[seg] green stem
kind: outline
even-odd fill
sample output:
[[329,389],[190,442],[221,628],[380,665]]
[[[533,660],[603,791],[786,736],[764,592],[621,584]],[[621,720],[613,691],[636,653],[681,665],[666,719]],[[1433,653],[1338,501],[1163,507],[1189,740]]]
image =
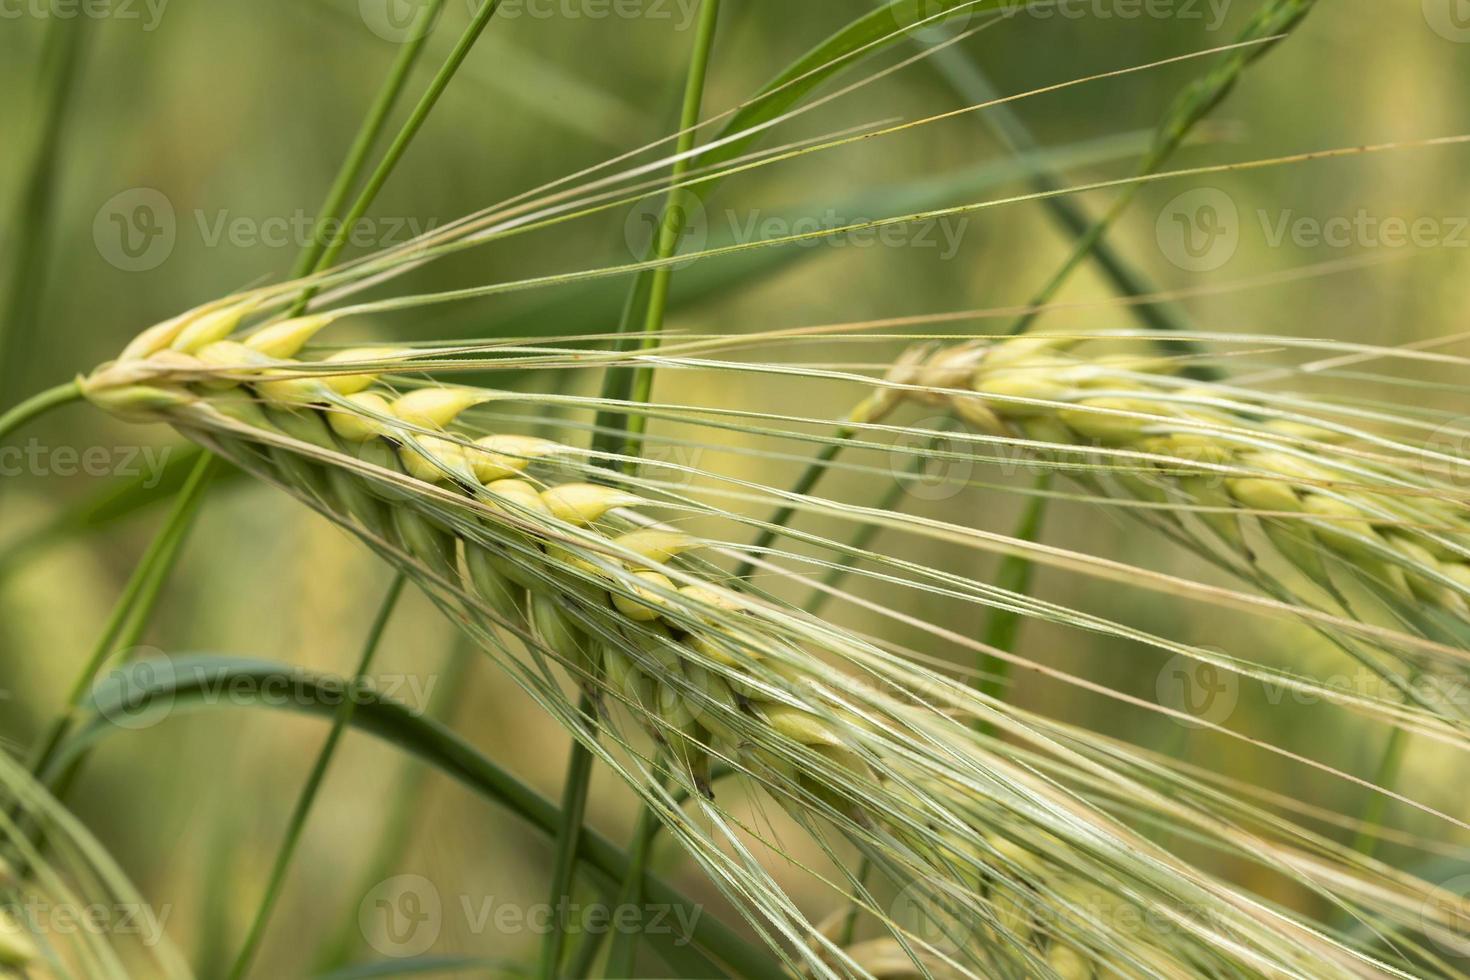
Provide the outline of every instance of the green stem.
[[[802,496],[811,492],[825,473],[829,465],[842,451],[845,441],[851,438],[857,430],[844,426],[834,432],[834,440],[821,448],[790,489],[791,493]],[[772,526],[765,527],[751,545],[751,551],[758,555],[771,545],[795,514],[797,508],[787,505],[774,512],[768,523]],[[754,567],[754,559],[747,559],[735,570],[735,577],[744,579],[750,575]]]
[[46,100],[40,111],[41,131],[26,171],[25,190],[11,239],[14,258],[10,280],[10,292],[0,313],[0,392],[10,390],[17,377],[17,366],[24,363],[30,335],[21,333],[22,326],[35,321],[43,296],[54,231],[58,224],[54,219],[56,177],[61,171],[57,159],[81,64],[82,42],[88,30],[84,18],[67,18],[53,17],[46,40],[43,86]]
[[352,680],[333,720],[332,726],[295,805],[254,920],[229,976],[231,980],[241,980],[247,975],[256,956],[285,881],[292,860],[298,847],[310,812],[320,790],[337,747],[350,724],[356,706],[356,693],[361,687],[380,646],[381,639],[406,582],[406,575],[399,573],[390,586],[371,625]]
[[[856,926],[860,910],[859,903],[854,895],[854,899],[849,905],[836,940],[838,948],[845,949],[851,946],[855,937]],[[872,863],[868,855],[863,855],[856,876],[858,889],[865,888],[872,869]]]
[[[461,35],[452,51],[409,116],[351,208],[338,227],[335,234],[314,265],[317,270],[332,267],[349,240],[349,232],[364,216],[405,153],[500,5],[501,0],[486,0]],[[302,305],[316,292],[311,290],[303,297]],[[406,77],[407,65],[402,68],[401,76]]]
[[[579,740],[574,740],[564,782],[562,813],[563,824],[558,839],[551,889],[552,923],[543,945],[540,968],[543,979],[557,977],[565,945],[564,900],[568,900],[576,865],[577,844],[580,837],[593,761],[591,751]],[[685,154],[693,148],[719,11],[719,0],[703,0],[681,106],[676,155]],[[666,311],[672,268],[658,268],[650,279],[641,345],[644,350],[656,347]],[[676,188],[668,196],[652,254],[659,259],[672,256],[684,229],[683,192]],[[641,452],[645,418],[637,413],[620,417],[625,440],[623,455],[636,458]],[[649,400],[653,381],[653,368],[639,368],[633,378],[631,399],[640,403]],[[639,276],[624,312],[626,323],[630,323],[641,293]],[[675,184],[691,165],[692,158],[676,160],[670,171]],[[584,694],[579,713],[592,718],[592,706]]]
[[[833,592],[854,569],[854,564],[832,566],[824,576],[820,587],[813,592],[806,605],[808,612],[817,616],[834,596]],[[844,551],[848,561],[854,563],[859,559],[854,553],[866,551],[884,527],[878,523],[862,523],[849,540]],[[876,509],[882,511],[894,511],[909,489],[904,479],[893,480],[892,485],[876,505]],[[922,473],[929,459],[925,453],[915,453],[906,471],[906,475],[915,476]],[[931,448],[936,446],[940,440],[936,439],[927,444]]]
[[[720,6],[719,0],[704,0],[694,40],[694,48],[685,86],[675,153],[679,157],[671,167],[671,182],[676,185],[693,164],[695,158],[681,156],[693,149]],[[653,271],[650,281],[648,302],[640,348],[646,352],[659,346],[673,272],[672,266],[663,266]],[[676,187],[668,195],[654,249],[654,259],[667,259],[673,255],[685,230],[686,203],[696,199],[686,190]],[[624,454],[635,457],[641,454],[642,436],[646,427],[646,416],[635,413],[626,419],[625,430],[628,437]],[[635,369],[630,400],[645,404],[651,398],[654,370],[650,365]]]
[[[409,29],[411,39],[403,45],[373,103],[364,119],[324,201],[318,212],[325,220],[340,213],[352,189],[366,166],[368,155],[385,128],[389,116],[404,88],[412,69],[429,37],[430,27],[442,8],[445,0],[432,0],[421,8],[419,15]],[[330,241],[318,233],[299,257],[292,273],[292,278],[300,278],[317,270]],[[306,305],[303,297],[292,314],[297,316]]]
[[[406,706],[369,690],[353,715],[352,726],[428,763],[484,798],[505,807],[540,833],[552,838],[563,822],[555,804],[511,775],[443,725]],[[241,678],[255,689],[286,689],[296,694],[278,703],[251,705],[330,719],[334,713],[326,704],[327,680],[288,665],[206,656],[182,664],[180,670],[165,675],[139,677],[122,692],[130,709],[145,710],[157,699],[178,709],[191,704],[203,709],[230,710],[240,706],[212,696]],[[769,950],[740,936],[713,914],[697,914],[701,907],[653,873],[645,873],[643,887],[650,903],[690,910],[688,935],[663,934],[657,937],[664,958],[687,952],[680,960],[691,965],[706,952],[724,963],[735,977],[779,976],[780,966]],[[586,877],[604,894],[613,895],[630,872],[627,854],[590,828],[582,837],[577,858]],[[123,730],[106,720],[106,708],[68,743],[60,759]],[[716,976],[710,969],[684,969],[685,976]]]
[[[359,878],[361,886],[351,894],[364,895],[393,872],[409,843],[413,827],[413,818],[420,808],[424,780],[429,771],[415,760],[410,759],[395,789],[388,797],[392,802],[392,809],[386,819],[374,852]],[[443,669],[427,713],[431,717],[450,725],[464,688],[463,681],[469,665],[479,649],[468,637],[461,637]],[[336,936],[323,946],[316,959],[314,974],[324,974],[341,967],[346,963],[361,940],[361,930],[355,907]]]
[[[997,101],[998,93],[985,75],[962,50],[950,46],[935,53],[931,61],[951,89],[973,105],[995,102],[980,114],[983,122],[1002,147],[1015,156],[1036,153],[1042,147],[1010,103]],[[1061,177],[1052,170],[1041,168],[1032,173],[1029,182],[1034,191],[1045,195],[1042,204],[1058,225],[1074,239],[1083,239],[1095,223],[1082,202],[1055,193],[1066,186]],[[1090,256],[1119,296],[1142,297],[1156,291],[1155,286],[1129,265],[1105,238],[1099,237],[1091,245]],[[1164,332],[1175,332],[1187,329],[1189,325],[1174,307],[1151,302],[1133,305],[1132,312],[1146,328]]]
[[[89,663],[74,685],[73,697],[87,689],[125,628],[131,636],[139,635],[144,628],[158,594],[178,554],[178,549],[197,515],[202,493],[217,468],[217,458],[205,453],[194,467],[164,528],[153,541],[113,612]],[[71,723],[74,702],[53,726],[38,755],[44,768]],[[350,151],[339,173],[338,183],[355,181],[363,161]],[[384,86],[385,93],[402,89],[409,67],[400,60]],[[74,780],[82,761],[79,757],[59,778],[59,783],[68,786]],[[374,175],[377,187],[381,187],[392,167],[385,161]],[[4,424],[13,413],[8,413],[0,423],[0,436],[7,430]],[[334,214],[322,214],[323,221],[333,218]],[[406,143],[401,133],[398,143]],[[141,599],[144,605],[134,610]]]
[[[1016,610],[996,608],[991,611],[982,640],[986,646],[1005,653],[1014,652],[1023,616]],[[1035,542],[1040,534],[1049,499],[1043,495],[1050,485],[1051,473],[1042,473],[1035,482],[1036,495],[1028,500],[1012,536],[1016,540]],[[997,699],[1004,697],[1010,681],[1011,662],[993,653],[985,653],[981,655],[976,686],[982,695]],[[1001,559],[996,578],[996,587],[1019,595],[1028,595],[1034,575],[1034,563],[1021,554],[1007,554]],[[985,735],[995,735],[995,726],[987,722],[977,721],[976,730]]]
[[[1375,785],[1390,790],[1395,783],[1406,753],[1410,738],[1405,729],[1396,727],[1390,734],[1374,780]],[[1389,798],[1383,793],[1374,792],[1370,798],[1362,814],[1363,826],[1356,837],[1353,848],[1367,857],[1373,856],[1379,844],[1379,838],[1374,832],[1382,823]]]
[[[215,457],[203,457],[196,465],[163,525],[134,569],[85,665],[74,681],[61,713],[55,720],[31,761],[31,771],[39,777],[46,772],[76,720],[80,706],[103,669],[117,651],[124,650],[140,634],[166,580],[182,550],[206,486],[217,463]],[[65,795],[58,787],[71,782],[84,757],[77,757],[56,780],[57,795]]]
[[[594,754],[580,739],[574,738],[565,775],[550,892],[551,921],[543,946],[539,975],[546,980],[557,978],[566,938],[565,918],[577,862],[577,853],[581,843]],[[592,702],[584,692],[579,701],[578,713],[590,726],[594,724]]]
[[55,408],[81,399],[82,395],[77,381],[71,381],[45,390],[27,399],[0,415],[0,438],[4,438],[16,429]]
[[[637,909],[641,925],[644,900],[643,879],[653,852],[653,845],[662,822],[653,807],[645,805],[640,814],[628,851],[630,859],[630,874],[624,881],[614,912],[615,921],[627,909]],[[612,980],[627,980],[636,976],[635,970],[639,943],[639,933],[637,929],[625,931],[619,930],[613,936],[603,976]],[[597,944],[593,938],[587,944],[595,954]],[[573,972],[571,976],[583,976],[587,974]],[[660,777],[660,788],[666,783]],[[584,947],[583,956],[588,953]]]
[[[1237,39],[1237,43],[1258,42],[1271,37],[1270,43],[1256,43],[1225,53],[1213,67],[1183,91],[1165,115],[1157,129],[1154,145],[1141,162],[1137,173],[1145,175],[1157,172],[1205,116],[1227,97],[1242,72],[1282,40],[1310,10],[1316,0],[1267,0]],[[1106,234],[1135,197],[1141,185],[1132,185],[1116,199],[1105,215],[1085,229],[1066,260],[1029,303],[1031,311],[1018,318],[1007,332],[1012,335],[1023,333],[1032,326],[1045,307],[1084,260],[1095,259]],[[830,446],[806,468],[797,485],[812,489],[838,454],[841,447]],[[757,540],[756,547],[767,548],[794,514],[793,508],[781,508]],[[1144,287],[1146,283],[1126,277],[1110,277],[1116,289],[1123,290]],[[1147,326],[1154,325],[1141,311],[1148,303],[1133,308]],[[742,566],[742,574],[749,574],[749,564]],[[1071,222],[1067,230],[1077,233]]]

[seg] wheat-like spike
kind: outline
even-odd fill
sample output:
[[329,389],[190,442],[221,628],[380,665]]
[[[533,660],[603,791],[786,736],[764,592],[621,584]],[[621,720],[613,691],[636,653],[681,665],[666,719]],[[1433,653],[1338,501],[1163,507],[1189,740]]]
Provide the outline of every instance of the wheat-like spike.
[[[531,476],[533,463],[573,450],[550,441],[503,434],[475,438],[450,428],[460,414],[501,395],[469,387],[393,387],[378,373],[386,362],[421,371],[404,353],[383,349],[349,352],[319,362],[291,360],[321,324],[304,320],[270,326],[240,340],[179,326],[168,344],[101,368],[80,383],[92,402],[126,417],[168,422],[296,493],[419,577],[465,625],[483,624],[525,638],[534,668],[553,684],[556,663],[591,695],[608,721],[616,703],[630,708],[692,790],[709,799],[711,762],[715,757],[754,775],[805,825],[813,814],[828,817],[897,879],[918,882],[940,916],[963,923],[964,943],[894,937],[920,971],[1065,977],[1097,975],[1104,962],[1121,975],[1206,973],[1218,969],[1267,973],[1269,965],[1331,960],[1334,975],[1381,975],[1380,966],[1274,912],[1266,917],[1227,885],[1203,878],[1158,848],[1148,874],[1120,879],[1120,858],[1147,843],[1098,813],[1090,825],[1074,820],[1075,798],[1062,796],[1023,767],[973,754],[974,746],[946,746],[941,770],[915,752],[952,721],[924,707],[873,693],[867,680],[833,678],[827,665],[799,654],[763,614],[759,599],[726,587],[677,557],[700,542],[676,532],[616,518],[642,501],[624,490],[585,483],[545,483]],[[1222,902],[1221,923],[1184,921],[1168,936],[1120,936],[1104,922],[1022,923],[1005,911],[1032,893],[1067,907],[1092,901],[1098,880],[1129,880],[1129,893],[1112,899],[1136,908],[1147,893],[1182,906]],[[1047,836],[1048,862],[1010,860],[1003,839],[979,835],[1019,813],[1046,815],[1050,826],[1067,828],[1068,840]],[[973,375],[974,356],[963,353],[911,361],[912,368],[959,380]],[[812,955],[808,965],[839,957],[838,973],[863,968],[831,945]],[[181,351],[177,336],[212,337]],[[862,698],[842,696],[847,682],[865,690]],[[897,733],[914,733],[915,746],[904,746]]]
[[[1470,625],[1470,518],[1454,490],[1415,479],[1367,456],[1328,452],[1352,439],[1339,428],[1277,417],[1268,407],[1250,404],[1220,388],[1198,385],[1173,376],[1174,360],[1134,355],[1078,355],[1070,338],[1041,336],[916,351],[903,358],[858,414],[863,421],[875,421],[909,397],[946,406],[975,431],[988,437],[1061,447],[1081,479],[1094,479],[1101,490],[1164,506],[1147,511],[1197,540],[1201,521],[1248,569],[1256,564],[1245,516],[1260,515],[1260,528],[1279,552],[1313,583],[1338,595],[1332,565],[1349,570],[1402,612],[1423,603],[1442,614],[1441,620]],[[1087,466],[1087,450],[1112,455],[1105,467]]]

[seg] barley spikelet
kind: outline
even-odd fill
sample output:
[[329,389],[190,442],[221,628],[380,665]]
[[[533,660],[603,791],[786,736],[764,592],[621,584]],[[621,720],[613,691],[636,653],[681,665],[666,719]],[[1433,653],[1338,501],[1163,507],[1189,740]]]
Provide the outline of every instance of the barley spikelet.
[[[1265,843],[1123,775],[1118,763],[1105,787],[1096,778],[1098,763],[1065,729],[1001,711],[964,685],[913,667],[827,624],[774,608],[760,597],[726,585],[712,567],[681,558],[700,542],[635,515],[641,498],[617,487],[542,478],[540,471],[572,447],[518,435],[469,433],[461,417],[505,393],[408,381],[432,368],[433,358],[380,347],[311,360],[293,360],[326,320],[309,316],[234,335],[243,315],[227,305],[149,333],[81,383],[91,401],[124,417],[165,422],[297,495],[406,571],[489,650],[504,650],[492,633],[522,640],[527,658],[508,665],[523,687],[575,730],[586,723],[559,690],[568,676],[597,703],[599,731],[625,748],[614,719],[630,712],[716,831],[701,830],[649,786],[648,770],[619,769],[735,901],[774,921],[767,941],[787,940],[789,965],[825,976],[868,975],[898,955],[934,976],[1404,975],[1375,957],[1184,863],[1093,803],[1125,785],[1131,804],[1170,814],[1232,853],[1269,856],[1310,887],[1374,905],[1388,929],[1414,926],[1422,899],[1412,879],[1353,858],[1340,866],[1318,855],[1338,852],[1314,837]],[[892,944],[842,949],[811,926],[736,844],[728,818],[712,801],[715,762],[751,776],[830,852],[827,827],[835,827],[917,902],[926,925],[904,925],[854,880],[853,895],[893,931]],[[956,717],[977,711],[1034,741],[1035,751],[1000,752]],[[1112,907],[1169,909],[1167,930],[1120,929],[1120,915],[1083,915],[1102,895]],[[808,643],[845,659],[841,672],[805,650]],[[1060,915],[1023,914],[1032,900]]]
[[[1454,643],[1470,624],[1470,515],[1460,490],[1435,475],[1432,467],[1412,466],[1375,446],[1355,450],[1349,445],[1367,437],[1342,425],[1275,408],[1238,390],[1174,376],[1179,361],[1145,355],[1076,353],[1074,340],[1043,336],[912,351],[889,375],[889,383],[866,401],[858,417],[875,422],[905,399],[945,405],[977,433],[1014,445],[1089,484],[1100,493],[1145,502],[1150,519],[1251,578],[1262,580],[1255,529],[1315,588],[1348,606],[1344,589],[1368,590],[1407,624]],[[1297,588],[1294,593],[1311,602],[1320,601]]]

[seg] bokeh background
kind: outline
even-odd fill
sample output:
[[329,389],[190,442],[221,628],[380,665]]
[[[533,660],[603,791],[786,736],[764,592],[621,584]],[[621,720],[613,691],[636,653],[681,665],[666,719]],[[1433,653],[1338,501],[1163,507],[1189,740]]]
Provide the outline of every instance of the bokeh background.
[[[144,326],[230,290],[283,276],[400,41],[373,0],[108,3],[63,25],[86,36],[50,179],[54,206],[41,232],[20,238],[30,164],[51,110],[43,62],[60,24],[39,0],[0,5],[0,186],[8,296],[30,287],[37,301],[12,328],[14,356],[0,400],[5,405],[107,359]],[[1145,189],[1109,240],[1160,288],[1198,291],[1181,305],[1202,329],[1400,344],[1461,331],[1470,278],[1470,150],[1426,149],[1161,182]],[[637,3],[638,17],[604,16],[591,0],[527,0],[494,21],[373,208],[367,238],[385,245],[646,143],[671,131],[692,38],[693,0]],[[175,717],[109,738],[69,800],[167,919],[168,933],[203,975],[216,975],[241,940],[290,809],[326,728],[292,713],[252,709]],[[381,955],[384,937],[358,921],[376,886],[363,872],[386,847],[395,874],[421,876],[446,910],[431,952],[533,958],[539,936],[477,927],[467,908],[543,901],[550,845],[515,819],[367,737],[353,736],[334,764],[268,938],[258,976],[296,976],[333,948],[361,960]],[[0,740],[21,748],[52,718],[162,512],[160,507],[61,534],[53,522],[184,450],[176,438],[74,406],[27,430],[0,481]],[[1470,36],[1454,1],[1325,3],[1253,70],[1174,163],[1182,167],[1469,132]],[[215,489],[146,637],[151,649],[258,655],[328,672],[348,672],[389,576],[357,543],[267,487],[229,479]],[[671,328],[726,333],[1025,303],[1064,258],[1069,243],[1037,204],[1014,204],[951,221],[927,244],[807,248],[721,276],[698,264],[676,275]],[[973,114],[742,176],[723,187],[702,214],[701,241],[780,232],[798,215],[847,221],[1025,192],[1014,160]],[[1024,9],[951,49],[1003,94],[1227,44],[1259,5],[1251,0],[1141,4],[1089,0],[1065,18]],[[422,596],[410,595],[393,621],[375,675],[407,701],[436,713],[488,755],[551,796],[558,790],[569,741],[485,656],[458,654],[456,634]],[[1020,101],[1013,107],[1068,184],[1127,175],[1164,109],[1203,62],[1167,66]],[[1351,814],[1364,802],[1349,786],[1162,718],[1022,675],[1017,702],[1213,766],[1262,788]],[[1058,572],[1040,574],[1039,595],[1170,636],[1333,672],[1332,654],[1305,631]],[[352,338],[439,339],[605,331],[617,322],[624,280],[352,321]],[[798,3],[726,2],[705,101],[706,115],[740,104],[795,57],[866,9],[859,0]],[[426,291],[631,261],[644,222],[616,211],[415,272],[404,288]],[[1368,772],[1385,734],[1321,708],[1241,689],[1230,723],[1353,772]],[[965,105],[936,66],[920,62],[780,128],[768,144]],[[1080,504],[1056,507],[1044,533],[1049,542],[1216,582],[1211,571],[1119,515]],[[1163,657],[1119,642],[1029,624],[1024,653],[1150,699],[1159,695]],[[789,383],[752,376],[685,377],[663,376],[659,398],[835,417],[851,405],[850,388]],[[929,489],[904,502],[914,512],[1008,532],[1023,499],[1017,494]],[[1044,324],[1067,330],[1131,326],[1100,279],[1083,269]],[[1423,746],[1411,754],[1406,779],[1423,802],[1470,817],[1450,760]],[[985,578],[992,562],[969,549],[880,538],[876,547]],[[636,812],[630,793],[599,773],[591,820],[614,840],[627,840]],[[713,445],[690,464],[780,486],[795,473],[789,462],[723,454]],[[469,17],[464,0],[452,0],[409,87],[414,99]],[[856,589],[970,635],[980,631],[974,613],[858,585]],[[656,865],[718,911],[716,893],[668,849]],[[1275,230],[1295,221],[1352,223],[1345,240],[1321,243]],[[869,503],[882,493],[869,475],[834,475],[824,492]],[[1388,219],[1431,221],[1420,241],[1397,247],[1371,228]],[[502,378],[504,383],[595,391],[591,375]],[[831,902],[807,877],[791,874],[792,890],[819,917]],[[878,356],[874,346],[856,354],[805,349],[777,355],[827,361]],[[1404,386],[1398,398],[1453,410],[1449,395]],[[849,624],[916,641],[855,612],[833,612]],[[1027,485],[1027,472],[973,473],[972,479]],[[1315,391],[1348,393],[1351,382],[1324,379]],[[1097,214],[1114,191],[1078,198]],[[999,320],[947,327],[984,332]],[[93,461],[78,473],[67,448]]]

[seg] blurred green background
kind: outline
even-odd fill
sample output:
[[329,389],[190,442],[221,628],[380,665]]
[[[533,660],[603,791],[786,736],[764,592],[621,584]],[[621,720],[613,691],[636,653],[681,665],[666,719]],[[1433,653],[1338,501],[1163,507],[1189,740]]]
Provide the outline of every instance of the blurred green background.
[[[6,273],[25,268],[39,305],[15,330],[18,360],[0,400],[4,405],[106,360],[146,325],[232,290],[283,276],[396,49],[372,0],[135,3],[65,23],[83,36],[75,91],[59,137],[52,216],[42,237],[19,238],[28,165],[49,113],[42,54],[56,22],[32,2],[7,5],[0,30]],[[1200,329],[1399,344],[1462,330],[1470,180],[1464,149],[1422,149],[1150,185],[1110,239],[1162,289],[1219,288],[1183,303]],[[489,29],[373,208],[368,238],[385,245],[646,143],[670,132],[692,38],[692,4],[674,0],[636,17],[592,16],[601,4],[560,0],[511,6]],[[323,725],[279,712],[258,710],[175,717],[106,742],[70,800],[167,919],[168,932],[207,976],[238,946]],[[117,478],[183,451],[176,438],[72,406],[21,434],[28,455],[0,480],[0,740],[25,746],[52,717],[161,513],[157,510],[21,554],[15,544]],[[1470,36],[1433,0],[1420,4],[1325,4],[1258,67],[1174,163],[1183,167],[1467,131]],[[325,671],[348,671],[389,576],[360,546],[278,492],[236,481],[214,491],[146,640],[164,652],[215,651],[266,657]],[[1069,245],[1037,204],[1014,204],[955,220],[933,246],[811,248],[708,290],[705,264],[677,273],[671,328],[729,333],[1024,303],[1049,278]],[[801,214],[847,220],[1025,192],[1024,180],[989,181],[1008,156],[973,114],[744,175],[722,187],[702,217],[709,244]],[[409,767],[401,756],[365,737],[350,737],[332,771],[268,940],[258,976],[296,976],[319,946],[345,935],[354,959],[373,957],[382,937],[358,928],[361,881]],[[395,872],[427,878],[447,909],[432,953],[533,957],[539,937],[477,928],[464,904],[541,902],[551,846],[518,822],[435,774],[414,785],[413,822]],[[1228,43],[1257,6],[1246,0],[1161,4],[1142,17],[1124,0],[1089,0],[1076,18],[1020,12],[957,46],[1005,94]],[[466,739],[547,794],[556,794],[569,739],[484,656],[447,675],[457,638],[439,613],[414,593],[394,619],[375,674],[418,707],[433,693]],[[1013,106],[1073,184],[1125,175],[1166,105],[1204,65],[1198,61],[1087,84]],[[1364,801],[1342,784],[1153,715],[1022,676],[1014,698],[1029,707],[1212,766],[1262,787],[1354,815]],[[1039,595],[1165,635],[1330,673],[1342,668],[1304,631],[1049,571],[1038,578]],[[608,331],[617,323],[624,281],[591,288],[543,291],[350,323],[350,338],[435,339]],[[706,116],[740,104],[794,58],[867,8],[861,2],[758,3],[726,2],[705,101]],[[618,210],[414,272],[403,288],[425,291],[632,261],[643,222]],[[1321,707],[1281,708],[1267,692],[1244,690],[1230,724],[1357,773],[1368,772],[1384,735]],[[779,128],[763,145],[964,105],[934,66],[919,63]],[[1031,625],[1022,636],[1025,654],[1153,699],[1164,657],[1111,640]],[[1198,562],[1111,512],[1071,504],[1052,511],[1047,542],[1216,581]],[[665,375],[660,399],[837,417],[851,405],[851,388],[807,384],[797,404],[780,378]],[[911,496],[910,511],[1009,532],[1020,496],[975,490]],[[1132,326],[1120,309],[1084,304],[1111,294],[1085,269],[1044,324],[1061,330]],[[1424,803],[1467,817],[1463,787],[1437,776],[1446,760],[1425,747],[1411,754],[1407,783]],[[622,842],[636,817],[631,794],[600,772],[590,808],[595,825]],[[692,464],[780,487],[795,474],[791,463],[723,454],[712,446]],[[880,543],[895,554],[985,577],[992,563],[969,550],[904,539]],[[974,612],[859,585],[857,590],[964,633],[979,632]],[[1226,224],[1224,250],[1182,251],[1175,214],[1198,217],[1201,200]],[[469,17],[465,2],[452,0],[409,87],[414,99]],[[1275,229],[1300,218],[1355,226],[1343,242],[1275,241]],[[1370,221],[1432,219],[1433,233],[1401,248],[1362,228]],[[714,891],[671,850],[656,863],[715,909]],[[893,355],[875,345],[769,355],[833,362]],[[879,496],[869,476],[836,475],[823,492],[867,503]],[[831,902],[808,878],[792,874],[792,890],[820,917]],[[596,389],[596,377],[514,378],[513,383]],[[921,642],[860,613],[837,613],[846,623]],[[972,477],[1026,485],[1028,474],[978,471]],[[75,473],[66,448],[95,463]],[[985,332],[1004,320],[946,327]],[[755,811],[733,784],[726,801]],[[1080,198],[1099,213],[1109,192]],[[1364,259],[1346,273],[1321,264]]]

